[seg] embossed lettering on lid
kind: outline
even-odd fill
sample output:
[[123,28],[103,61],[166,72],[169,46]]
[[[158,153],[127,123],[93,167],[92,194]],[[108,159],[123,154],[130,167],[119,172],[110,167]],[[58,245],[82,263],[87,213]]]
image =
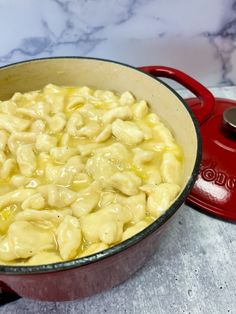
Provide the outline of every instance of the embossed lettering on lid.
[[[200,171],[198,177],[192,190],[186,202],[194,207],[199,209],[206,213],[225,219],[233,221],[236,221],[236,131],[236,101],[227,100],[227,99],[216,98],[216,103],[214,111],[211,117],[200,126],[203,146],[202,149],[202,161]],[[194,98],[185,100],[191,106],[189,107],[200,105],[199,100]]]

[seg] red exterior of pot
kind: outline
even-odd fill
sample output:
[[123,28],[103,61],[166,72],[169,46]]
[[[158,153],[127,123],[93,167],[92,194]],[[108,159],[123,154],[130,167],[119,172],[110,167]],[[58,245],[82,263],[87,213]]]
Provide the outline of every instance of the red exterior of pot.
[[54,272],[28,275],[0,275],[0,279],[5,283],[4,288],[6,290],[6,285],[17,294],[23,297],[45,301],[63,301],[76,300],[93,295],[102,291],[113,287],[124,281],[145,264],[156,250],[161,239],[160,234],[166,224],[152,234],[136,244],[116,254],[99,261],[67,270]]

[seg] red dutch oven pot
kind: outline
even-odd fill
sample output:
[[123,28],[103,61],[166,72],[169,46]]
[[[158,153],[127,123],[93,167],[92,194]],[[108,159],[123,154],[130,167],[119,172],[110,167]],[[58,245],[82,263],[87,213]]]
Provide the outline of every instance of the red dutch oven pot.
[[[208,118],[214,106],[214,99],[211,93],[203,86],[192,78],[180,71],[168,67],[156,66],[143,67],[139,69],[123,64],[111,61],[99,59],[70,57],[66,58],[61,57],[34,60],[6,66],[0,69],[0,100],[7,99],[16,91],[23,92],[39,89],[49,83],[61,85],[86,85],[101,89],[113,90],[120,92],[127,90],[131,91],[138,99],[142,98],[148,101],[152,111],[157,113],[173,132],[178,142],[183,149],[184,159],[184,167],[181,193],[168,210],[159,218],[145,229],[131,238],[111,248],[89,256],[64,262],[34,266],[0,266],[0,280],[2,289],[20,296],[45,301],[61,301],[78,299],[86,297],[112,287],[124,281],[142,266],[157,249],[162,233],[170,219],[185,200],[191,189],[197,176],[201,160],[201,142],[200,133],[197,121],[202,122]],[[174,80],[186,87],[200,100],[200,105],[194,107],[194,115],[182,98],[171,88],[155,77],[166,77]]]

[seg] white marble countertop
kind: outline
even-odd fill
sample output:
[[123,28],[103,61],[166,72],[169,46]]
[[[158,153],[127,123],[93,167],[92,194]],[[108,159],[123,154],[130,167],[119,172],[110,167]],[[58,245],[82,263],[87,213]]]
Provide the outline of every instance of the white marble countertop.
[[[49,313],[98,314],[102,313],[117,314],[197,314],[236,314],[236,228],[235,224],[219,220],[203,214],[183,204],[165,232],[165,237],[158,250],[146,265],[126,282],[106,292],[79,301],[65,302],[41,302],[24,299],[19,299],[0,308],[0,313],[6,314]],[[236,99],[236,87],[213,88],[214,95]],[[181,94],[187,96],[186,91]]]
[[81,56],[105,58],[119,61],[137,66],[154,64],[172,66],[180,69],[195,77],[207,86],[236,85],[236,0],[200,0],[196,1],[182,0],[47,0],[40,1],[36,0],[0,0],[0,24],[1,34],[0,57],[0,66],[21,60],[51,56]]

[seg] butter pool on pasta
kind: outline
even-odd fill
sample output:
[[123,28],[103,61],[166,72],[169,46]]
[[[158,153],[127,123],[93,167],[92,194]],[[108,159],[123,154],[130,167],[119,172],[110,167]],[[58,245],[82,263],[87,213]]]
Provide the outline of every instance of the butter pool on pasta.
[[164,213],[179,193],[180,189],[182,162],[181,151],[169,129],[162,123],[156,114],[151,112],[145,100],[136,100],[129,91],[120,95],[110,91],[92,89],[88,87],[61,87],[50,84],[39,91],[34,91],[23,94],[15,93],[12,98],[6,101],[0,101],[0,260],[0,264],[19,265],[37,265],[63,261],[89,255],[114,245],[131,237],[142,230]]

